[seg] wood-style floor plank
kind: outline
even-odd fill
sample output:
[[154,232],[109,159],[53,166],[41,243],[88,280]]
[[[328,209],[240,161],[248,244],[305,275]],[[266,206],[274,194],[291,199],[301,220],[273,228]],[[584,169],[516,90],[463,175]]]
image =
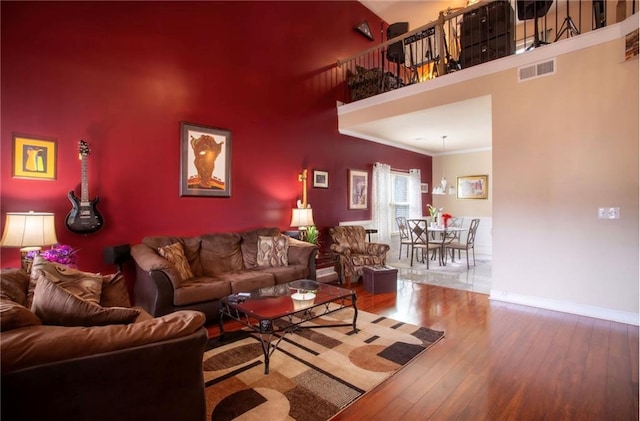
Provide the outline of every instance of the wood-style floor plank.
[[358,294],[358,309],[445,332],[445,338],[392,377],[333,418],[337,420],[551,420],[638,420],[638,327],[585,317],[504,303],[489,301],[486,295],[400,281],[398,292],[374,295],[365,291],[361,284],[351,284]]

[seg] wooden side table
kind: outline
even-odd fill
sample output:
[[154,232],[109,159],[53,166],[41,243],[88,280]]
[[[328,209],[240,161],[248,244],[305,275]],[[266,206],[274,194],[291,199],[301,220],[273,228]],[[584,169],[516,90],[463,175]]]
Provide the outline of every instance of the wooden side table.
[[340,271],[339,256],[335,253],[320,253],[316,258],[316,279],[318,282],[325,283],[340,281],[341,277]]

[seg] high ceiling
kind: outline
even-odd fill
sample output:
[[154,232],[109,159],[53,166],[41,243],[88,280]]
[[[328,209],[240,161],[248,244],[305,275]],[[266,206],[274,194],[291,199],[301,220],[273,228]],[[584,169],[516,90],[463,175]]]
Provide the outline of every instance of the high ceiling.
[[[417,110],[411,113],[369,122],[349,129],[349,134],[367,139],[376,139],[402,148],[421,152],[430,155],[484,149],[491,147],[491,122],[490,97],[483,97],[436,108]],[[437,0],[415,1],[375,0],[360,0],[360,2],[388,23],[409,21],[409,29],[412,30],[437,19],[439,12],[448,8],[464,7],[467,0],[453,0],[449,1]],[[447,136],[443,150],[442,136]],[[465,116],[463,125],[459,116]]]

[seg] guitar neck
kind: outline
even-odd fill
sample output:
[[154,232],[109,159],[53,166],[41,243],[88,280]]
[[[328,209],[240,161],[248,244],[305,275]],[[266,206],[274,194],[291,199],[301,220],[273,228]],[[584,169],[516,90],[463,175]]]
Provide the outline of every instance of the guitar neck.
[[81,202],[89,202],[88,185],[88,167],[87,156],[83,155],[81,159]]

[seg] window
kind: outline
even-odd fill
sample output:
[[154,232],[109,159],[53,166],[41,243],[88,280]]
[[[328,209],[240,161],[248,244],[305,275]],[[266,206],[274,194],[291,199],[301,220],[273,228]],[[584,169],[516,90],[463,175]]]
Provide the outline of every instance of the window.
[[396,217],[402,216],[409,218],[409,178],[408,174],[393,172],[391,174],[393,190],[391,200],[393,209],[391,213],[393,220],[391,224],[394,233],[398,231],[396,221]]

